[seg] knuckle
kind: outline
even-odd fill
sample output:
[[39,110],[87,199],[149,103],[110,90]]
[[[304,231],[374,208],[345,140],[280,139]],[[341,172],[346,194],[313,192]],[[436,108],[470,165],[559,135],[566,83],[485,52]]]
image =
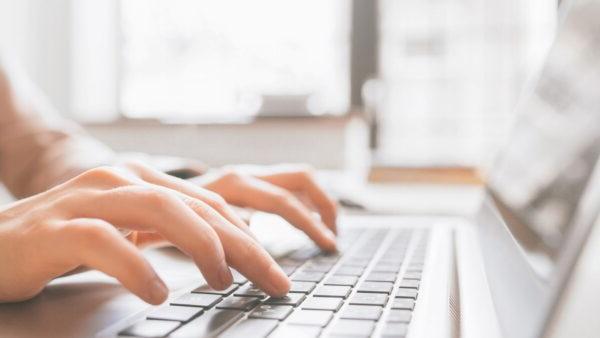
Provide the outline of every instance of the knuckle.
[[110,240],[113,236],[114,232],[111,230],[115,230],[113,228],[107,225],[100,222],[95,222],[87,225],[86,237],[91,240],[98,241],[103,241]]
[[204,201],[194,198],[188,197],[184,197],[184,200],[185,204],[193,210],[197,212],[202,212],[200,213],[205,214],[207,207],[211,207],[210,204]]
[[162,210],[165,208],[167,208],[177,202],[177,198],[174,194],[164,190],[151,188],[151,187],[142,187],[136,187],[135,191],[138,196],[151,206],[158,208],[155,210]]
[[225,170],[222,175],[222,179],[226,181],[235,182],[243,179],[243,175],[242,175],[234,169],[225,169]]
[[106,166],[103,166],[95,168],[89,170],[84,173],[84,177],[101,178],[108,178],[108,179],[112,178],[116,176],[116,173],[114,169],[110,167]]
[[219,210],[223,210],[227,207],[227,203],[225,199],[220,195],[216,193],[212,192],[210,192],[207,196],[208,200],[208,204],[213,208]]
[[93,200],[96,196],[96,192],[92,189],[86,188],[71,188],[67,189],[54,199],[50,203],[48,207],[56,212],[74,212],[77,207],[82,203],[86,203]]
[[78,177],[78,181],[85,184],[94,183],[101,183],[118,184],[123,181],[119,173],[113,168],[107,166],[103,166],[88,170],[82,174]]
[[72,235],[76,238],[74,239],[82,242],[86,244],[98,241],[102,241],[107,240],[111,238],[115,229],[109,224],[103,221],[97,220],[74,220],[68,224],[65,228],[68,234]]

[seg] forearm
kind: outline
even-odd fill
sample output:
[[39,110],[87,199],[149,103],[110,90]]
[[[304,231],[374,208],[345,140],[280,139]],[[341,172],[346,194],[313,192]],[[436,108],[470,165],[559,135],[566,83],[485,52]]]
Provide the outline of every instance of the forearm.
[[99,165],[111,163],[114,159],[114,155],[109,149],[85,134],[79,127],[60,118],[38,90],[24,77],[0,63],[0,179],[15,197],[22,198],[48,189],[88,169]]

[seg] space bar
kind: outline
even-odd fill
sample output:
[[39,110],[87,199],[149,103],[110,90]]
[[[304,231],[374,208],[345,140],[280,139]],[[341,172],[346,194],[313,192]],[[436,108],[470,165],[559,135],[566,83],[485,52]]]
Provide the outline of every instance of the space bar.
[[214,335],[218,333],[234,322],[234,321],[243,316],[243,312],[235,310],[214,309],[207,312],[181,327],[181,328],[170,334],[169,337],[205,337]]

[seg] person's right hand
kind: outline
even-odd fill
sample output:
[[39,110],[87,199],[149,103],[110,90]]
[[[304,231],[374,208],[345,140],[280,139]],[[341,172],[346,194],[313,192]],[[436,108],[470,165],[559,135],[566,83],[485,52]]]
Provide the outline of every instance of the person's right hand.
[[0,210],[0,302],[11,302],[29,299],[38,294],[49,281],[81,266],[96,269],[116,278],[129,290],[147,302],[154,304],[162,303],[168,295],[168,289],[135,245],[125,238],[116,228],[159,234],[191,257],[199,268],[210,286],[216,289],[224,289],[232,283],[230,265],[272,296],[281,296],[289,291],[290,281],[277,264],[252,236],[246,224],[237,218],[221,197],[214,193],[183,181],[170,181],[165,184],[147,182],[131,171],[105,167],[90,170],[69,181],[43,193],[11,204]]

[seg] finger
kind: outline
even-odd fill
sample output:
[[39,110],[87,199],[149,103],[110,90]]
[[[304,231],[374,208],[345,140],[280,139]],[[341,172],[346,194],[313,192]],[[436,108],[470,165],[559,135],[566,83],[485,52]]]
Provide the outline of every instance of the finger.
[[165,301],[168,295],[168,290],[164,283],[134,245],[126,240],[112,225],[104,221],[96,219],[76,219],[64,222],[63,226],[65,230],[58,248],[63,248],[62,252],[67,260],[76,259],[78,265],[83,265],[103,272],[117,279],[126,288],[148,303],[159,304]]
[[337,208],[336,204],[319,185],[311,174],[306,171],[298,171],[296,172],[284,173],[262,176],[258,177],[270,183],[286,189],[292,191],[302,192],[306,194],[319,213],[324,223],[335,233],[337,233],[336,223],[337,213]]
[[130,162],[126,164],[129,169],[133,171],[143,180],[149,183],[166,187],[177,191],[206,203],[213,209],[217,211],[231,223],[238,227],[252,237],[254,237],[247,224],[229,207],[224,199],[216,193],[203,189],[196,185],[187,181],[169,175],[155,170],[139,162]]
[[241,229],[232,224],[220,214],[202,201],[192,198],[184,194],[179,194],[180,198],[203,219],[207,221],[216,232],[220,239],[223,246],[228,264],[237,270],[251,281],[270,295],[276,297],[285,295],[289,290],[290,286],[290,282],[287,276],[269,254],[260,245],[256,240]]
[[177,193],[166,188],[158,189],[147,186],[127,186],[105,191],[77,195],[77,206],[73,212],[79,217],[103,219],[118,227],[144,231],[155,231],[186,253],[195,261],[210,286],[216,289],[223,289],[229,286],[232,282],[233,277],[226,263],[225,254],[218,236],[208,223],[200,217],[192,210],[178,197]]
[[219,214],[215,211],[209,208],[202,206],[202,202],[188,197],[186,200],[187,205],[197,212],[199,216],[208,221],[218,234],[224,248],[226,257],[228,264],[237,270],[260,288],[272,296],[280,297],[286,294],[289,290],[290,286],[290,282],[286,274],[282,271],[280,267],[259,243],[240,229],[229,223]]
[[320,221],[313,217],[311,212],[307,207],[288,191],[266,182],[260,180],[256,178],[249,178],[246,184],[239,187],[241,196],[244,196],[244,201],[247,206],[260,210],[277,214],[288,220],[293,225],[306,233],[318,246],[327,251],[332,251],[336,249],[335,239],[335,235]]

